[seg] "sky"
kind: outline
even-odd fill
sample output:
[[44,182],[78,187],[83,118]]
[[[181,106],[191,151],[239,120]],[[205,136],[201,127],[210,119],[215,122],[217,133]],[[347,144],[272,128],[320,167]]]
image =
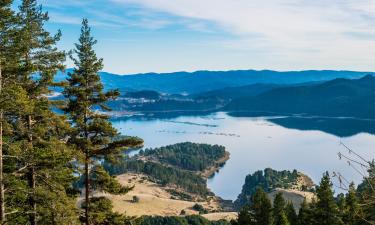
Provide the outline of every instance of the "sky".
[[[150,72],[165,72],[207,70],[267,69],[283,71],[294,70],[324,69],[370,71],[375,71],[375,0],[202,0],[39,0],[45,10],[49,12],[50,20],[46,25],[48,30],[53,33],[60,29],[64,35],[58,47],[65,50],[73,49],[79,35],[82,18],[88,18],[94,37],[99,41],[95,48],[99,57],[104,59],[104,71],[121,74],[130,74]],[[67,60],[67,67],[72,67],[73,63]]]

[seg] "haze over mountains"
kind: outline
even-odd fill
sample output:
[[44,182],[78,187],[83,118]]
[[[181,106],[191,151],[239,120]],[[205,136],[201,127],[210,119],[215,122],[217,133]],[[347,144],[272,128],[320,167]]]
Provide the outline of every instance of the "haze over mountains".
[[375,91],[373,88],[375,84],[375,77],[369,75],[362,78],[353,80],[340,78],[330,81],[315,85],[305,86],[305,85],[294,87],[277,88],[256,96],[251,96],[239,98],[234,100],[225,107],[225,110],[232,111],[258,111],[271,112],[283,114],[301,114],[325,116],[338,117],[349,117],[374,118],[375,112],[374,101],[375,103]]
[[[260,71],[249,70],[245,71],[230,71],[224,72],[200,71],[192,73],[182,72],[163,74],[154,73],[122,76],[104,72],[99,73],[106,89],[119,89],[123,97],[108,104],[117,112],[152,113],[178,113],[182,114],[205,113],[220,111],[226,111],[238,116],[265,115],[292,115],[365,118],[374,118],[375,112],[374,104],[375,100],[375,79],[370,72],[338,71],[308,71],[292,72]],[[58,82],[65,79],[66,75],[60,72],[57,77]]]
[[[312,70],[304,71],[276,72],[278,71],[264,70],[260,71],[252,70],[237,70],[235,71],[199,71],[191,73],[187,72],[164,73],[162,74],[153,73],[129,75],[123,76],[105,72],[100,73],[101,78],[106,88],[110,89],[117,88],[122,92],[140,90],[153,90],[164,93],[175,94],[179,94],[183,93],[190,94],[195,94],[230,87],[242,86],[261,83],[266,84],[294,84],[310,82],[325,81],[331,80],[337,78],[345,78],[352,79],[359,78],[371,72],[339,71],[330,70],[316,71]],[[55,77],[59,81],[65,79],[66,74],[60,73]],[[71,69],[67,69],[66,72],[71,72]]]

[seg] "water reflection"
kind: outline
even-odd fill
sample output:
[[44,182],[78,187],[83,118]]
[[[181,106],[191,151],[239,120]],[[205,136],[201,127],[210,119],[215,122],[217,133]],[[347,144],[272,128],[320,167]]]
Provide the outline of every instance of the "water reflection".
[[349,137],[363,132],[366,133],[375,134],[375,120],[370,120],[347,118],[328,118],[314,117],[310,118],[306,117],[288,117],[284,118],[278,118],[270,119],[268,120],[283,127],[302,130],[318,130],[341,137]]
[[[246,175],[260,169],[271,167],[278,170],[287,169],[297,169],[309,175],[317,182],[324,171],[340,171],[345,177],[358,183],[361,179],[345,162],[338,160],[337,153],[346,150],[339,144],[340,140],[366,157],[375,158],[375,153],[372,148],[375,144],[375,136],[368,133],[374,133],[367,122],[341,120],[331,121],[326,119],[275,117],[232,117],[222,112],[209,115],[199,116],[181,116],[173,119],[173,124],[166,119],[154,118],[150,120],[127,119],[114,121],[114,125],[124,134],[142,137],[145,141],[145,147],[157,147],[187,141],[200,143],[217,144],[223,145],[231,154],[231,158],[215,177],[208,181],[209,187],[218,195],[226,199],[235,199],[240,192]],[[199,126],[195,124],[214,124],[217,126]]]

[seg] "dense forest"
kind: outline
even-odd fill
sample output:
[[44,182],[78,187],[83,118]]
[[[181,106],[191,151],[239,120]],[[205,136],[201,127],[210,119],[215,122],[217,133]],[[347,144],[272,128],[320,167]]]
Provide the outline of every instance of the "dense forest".
[[151,217],[149,216],[143,217],[139,225],[229,225],[231,224],[227,221],[223,220],[217,221],[210,221],[200,216],[194,215],[193,216],[179,217]]
[[182,169],[194,171],[202,171],[208,168],[215,165],[216,161],[224,157],[226,153],[225,151],[225,147],[217,145],[199,144],[189,142],[185,142],[154,149],[146,149],[140,152],[141,156],[149,157],[160,162],[172,165]]
[[294,209],[290,203],[286,202],[281,194],[277,195],[272,203],[263,189],[259,186],[251,197],[251,201],[242,208],[239,213],[238,220],[232,221],[232,225],[269,225],[273,224],[284,225],[344,225],[371,224],[375,223],[374,212],[375,208],[373,196],[374,196],[374,172],[375,167],[372,162],[369,170],[371,179],[364,183],[365,188],[356,190],[354,184],[350,184],[347,188],[347,193],[334,196],[333,186],[328,172],[324,174],[319,185],[316,187],[316,198],[311,202],[304,201],[301,206],[298,213]]
[[206,196],[210,193],[207,188],[206,184],[206,180],[199,175],[193,172],[179,169],[175,167],[161,164],[160,163],[138,160],[127,160],[125,159],[115,164],[108,162],[104,162],[103,165],[106,171],[107,171],[112,175],[119,175],[127,172],[142,173],[149,176],[151,180],[162,185],[175,185],[181,188],[190,193],[198,194],[202,196]]
[[[80,37],[73,52],[69,53],[60,50],[56,47],[61,37],[60,30],[55,35],[48,32],[44,26],[49,19],[48,14],[35,0],[23,0],[16,13],[12,10],[12,0],[0,1],[0,163],[0,224],[7,224],[94,224],[92,211],[96,201],[101,201],[92,196],[92,191],[104,191],[121,195],[130,189],[123,187],[98,164],[101,160],[119,158],[124,149],[142,145],[142,139],[128,137],[123,139],[109,121],[109,116],[102,112],[110,110],[106,105],[107,100],[115,100],[120,93],[115,90],[104,91],[98,72],[103,68],[102,59],[98,58],[93,48],[97,41],[91,36],[91,31],[87,19],[83,19]],[[76,65],[64,81],[56,83],[53,78],[58,71],[64,70],[64,62],[68,55]],[[54,101],[48,98],[52,87],[60,86],[65,98],[63,101]],[[74,184],[78,178],[83,180],[84,188],[76,189]],[[57,114],[57,108],[61,113]],[[79,199],[81,204],[77,205]]]
[[116,162],[115,164],[109,161],[104,161],[102,165],[111,175],[119,175],[128,172],[147,174],[151,180],[164,186],[169,185],[174,185],[185,190],[185,191],[205,197],[212,194],[208,191],[205,179],[195,172],[201,172],[212,166],[221,166],[215,162],[223,157],[227,154],[223,146],[203,144],[199,144],[188,142],[184,143],[179,143],[158,148],[141,150],[136,157],[129,159],[126,157]]

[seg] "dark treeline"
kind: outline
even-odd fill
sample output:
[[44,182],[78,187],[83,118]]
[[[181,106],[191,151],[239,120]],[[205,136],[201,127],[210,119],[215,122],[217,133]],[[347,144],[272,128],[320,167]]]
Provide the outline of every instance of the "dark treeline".
[[193,216],[179,217],[159,217],[161,216],[152,217],[148,216],[141,218],[139,225],[230,225],[230,223],[224,220],[214,221],[210,221],[200,216],[194,215]]
[[190,193],[198,194],[204,197],[210,194],[207,188],[206,180],[197,174],[193,172],[179,169],[174,167],[154,162],[147,162],[140,160],[123,160],[115,164],[108,162],[104,162],[103,165],[106,171],[107,171],[112,175],[119,175],[128,172],[142,173],[148,175],[153,181],[162,185],[168,185],[166,184],[175,185],[181,188]]
[[199,144],[189,142],[185,142],[154,149],[146,149],[145,151],[141,151],[139,155],[148,156],[161,162],[161,163],[165,163],[170,164],[179,168],[194,171],[202,171],[214,165],[216,161],[225,156],[225,147],[217,145]]
[[[64,70],[63,64],[68,54],[56,47],[61,37],[61,31],[53,35],[43,27],[49,19],[48,15],[35,0],[23,0],[16,13],[12,8],[13,0],[1,0],[0,5],[0,200],[0,224],[78,224],[83,223],[94,224],[90,212],[92,208],[91,201],[96,201],[91,194],[92,189],[121,194],[129,190],[124,188],[104,170],[99,167],[98,163],[102,159],[114,159],[120,155],[122,149],[143,144],[141,140],[130,138],[118,138],[118,133],[112,126],[105,114],[95,111],[99,107],[103,111],[107,110],[106,101],[117,97],[119,93],[115,91],[104,92],[102,83],[97,73],[103,68],[102,59],[97,57],[93,48],[96,42],[91,35],[87,19],[83,20],[81,34],[73,52],[70,56],[76,65],[67,80],[54,84],[54,76],[59,71]],[[65,101],[53,101],[48,98],[51,87],[60,86],[64,91]],[[85,189],[75,189],[73,184],[80,177],[84,178]],[[60,108],[67,115],[57,114],[51,108]],[[77,208],[77,201],[80,194],[85,197]]]
[[351,183],[346,194],[340,194],[335,197],[332,187],[331,179],[328,173],[324,175],[316,189],[316,196],[309,204],[306,200],[301,204],[298,214],[294,209],[292,204],[285,202],[281,193],[277,194],[272,204],[265,191],[260,187],[258,187],[247,204],[239,212],[238,220],[232,221],[232,225],[344,225],[375,224],[375,202],[374,198],[375,194],[374,188],[375,182],[375,165],[370,162],[369,176],[361,186],[361,189],[356,190],[354,184]]

